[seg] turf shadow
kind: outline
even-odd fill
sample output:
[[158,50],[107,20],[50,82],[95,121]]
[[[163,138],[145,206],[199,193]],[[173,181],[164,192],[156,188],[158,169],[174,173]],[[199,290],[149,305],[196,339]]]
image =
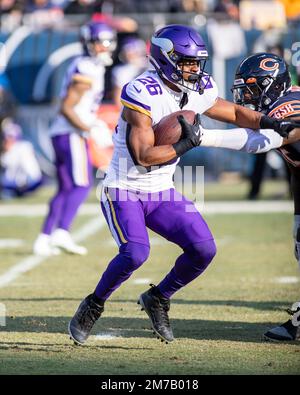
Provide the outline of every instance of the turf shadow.
[[[268,322],[252,322],[192,319],[171,319],[174,335],[178,339],[183,338],[199,340],[226,340],[230,341],[260,343],[263,333],[268,329],[274,325],[274,323]],[[92,334],[110,334],[124,338],[130,338],[135,337],[140,338],[153,337],[149,320],[144,317],[139,318],[117,317],[107,317],[103,316],[97,323],[93,330]],[[0,331],[23,333],[21,332],[44,333],[54,333],[67,334],[67,329],[68,323],[71,317],[27,316],[21,317],[7,318],[6,327],[0,328]]]
[[[185,304],[190,305],[225,306],[242,307],[265,311],[285,311],[291,305],[286,301],[258,301],[236,300],[198,300],[178,299],[174,298],[172,301],[172,305],[180,304],[179,305]],[[63,297],[51,297],[47,298],[2,298],[1,302],[38,302],[61,301],[73,301],[78,303],[82,300],[81,298]],[[113,303],[124,303],[124,305],[131,303],[137,304],[137,299],[110,299],[106,304]]]

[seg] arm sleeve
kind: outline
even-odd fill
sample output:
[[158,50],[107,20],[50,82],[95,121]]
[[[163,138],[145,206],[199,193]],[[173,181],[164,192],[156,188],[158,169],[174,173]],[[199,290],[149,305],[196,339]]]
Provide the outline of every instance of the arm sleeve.
[[279,134],[270,129],[260,130],[256,130],[241,128],[234,128],[236,129],[224,130],[214,130],[202,129],[202,135],[201,146],[224,148],[256,154],[270,151],[272,149],[278,148],[282,145],[283,139]]

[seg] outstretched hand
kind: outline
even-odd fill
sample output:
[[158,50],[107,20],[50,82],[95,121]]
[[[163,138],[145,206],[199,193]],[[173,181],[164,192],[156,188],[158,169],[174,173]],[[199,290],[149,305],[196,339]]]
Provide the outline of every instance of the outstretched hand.
[[286,120],[280,120],[268,117],[269,116],[262,116],[261,120],[260,121],[260,127],[263,129],[273,129],[280,135],[285,138],[288,138],[289,133],[294,129],[296,128],[300,128],[300,121]]

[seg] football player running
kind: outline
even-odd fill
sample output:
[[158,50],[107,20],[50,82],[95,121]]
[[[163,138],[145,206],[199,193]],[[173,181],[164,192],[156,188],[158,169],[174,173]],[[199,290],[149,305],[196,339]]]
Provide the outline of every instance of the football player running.
[[71,253],[82,255],[87,254],[87,248],[77,245],[70,235],[69,230],[79,207],[83,203],[87,196],[92,183],[92,167],[87,147],[87,138],[94,130],[93,125],[96,119],[96,112],[102,99],[104,91],[104,79],[105,67],[112,64],[111,55],[116,46],[116,35],[114,30],[106,24],[102,23],[91,22],[81,28],[81,40],[84,52],[82,56],[76,57],[69,67],[64,78],[61,93],[61,103],[60,110],[53,123],[50,130],[55,156],[55,162],[57,173],[58,189],[54,196],[49,203],[49,211],[42,227],[42,232],[35,241],[33,248],[35,254],[44,256],[58,254],[61,249]]
[[[208,266],[216,254],[216,248],[213,236],[204,220],[192,202],[187,199],[175,190],[172,178],[180,156],[201,143],[200,114],[204,114],[214,119],[235,124],[241,127],[256,129],[274,129],[285,137],[295,126],[291,123],[278,120],[219,98],[216,84],[204,70],[208,55],[206,47],[199,33],[189,26],[169,25],[158,30],[151,39],[150,60],[153,67],[124,86],[121,97],[123,105],[114,137],[115,151],[110,167],[104,180],[101,205],[110,230],[119,248],[119,252],[109,263],[94,291],[82,301],[68,327],[71,338],[78,344],[83,344],[87,339],[93,326],[104,310],[104,303],[116,289],[131,276],[133,272],[147,260],[150,250],[147,227],[180,247],[182,252],[171,269],[157,286],[152,285],[150,289],[141,294],[138,301],[149,317],[154,334],[163,341],[171,342],[174,338],[168,315],[171,297],[182,288],[198,277]],[[188,123],[183,117],[179,118],[182,129],[182,139],[173,145],[155,146],[153,127],[164,117],[182,109],[194,111],[197,115],[194,126]]]
[[[259,53],[248,57],[240,63],[236,71],[233,88],[234,102],[238,104],[260,112],[278,120],[300,120],[300,88],[291,86],[291,80],[287,64],[281,57],[271,53]],[[300,140],[283,146],[278,149],[282,156],[288,164],[291,174],[291,186],[294,203],[294,228],[295,256],[300,267]],[[266,340],[288,341],[293,340],[300,339],[300,302],[296,302],[288,312],[291,316],[291,319],[282,324],[271,329],[263,335]]]

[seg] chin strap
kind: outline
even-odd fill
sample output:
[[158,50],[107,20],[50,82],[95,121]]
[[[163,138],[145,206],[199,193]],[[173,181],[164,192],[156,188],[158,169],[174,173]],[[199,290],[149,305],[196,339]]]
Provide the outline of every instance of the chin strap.
[[179,105],[181,109],[188,103],[188,94],[185,92],[184,92]]

